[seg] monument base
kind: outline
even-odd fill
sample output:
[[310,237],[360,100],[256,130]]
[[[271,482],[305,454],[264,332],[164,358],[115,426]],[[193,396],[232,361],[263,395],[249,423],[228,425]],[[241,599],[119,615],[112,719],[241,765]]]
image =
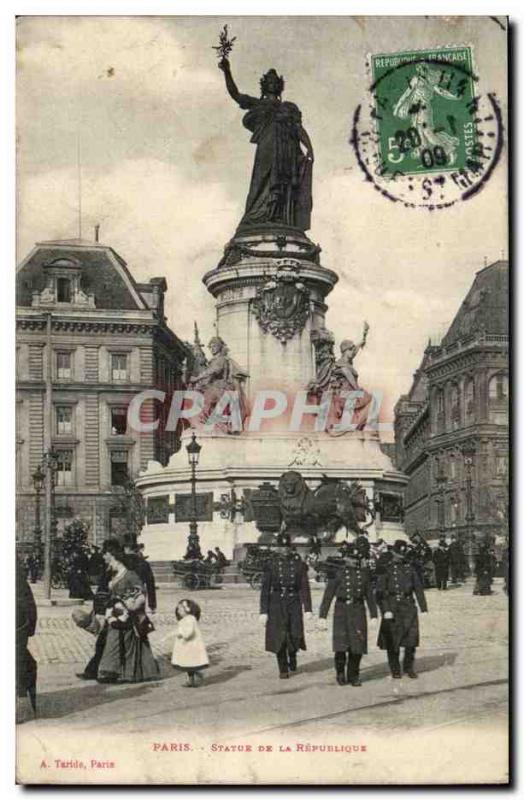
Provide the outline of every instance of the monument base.
[[[337,437],[315,433],[243,433],[239,435],[197,435],[203,451],[197,471],[198,531],[202,553],[219,545],[228,559],[232,559],[243,544],[265,540],[248,511],[250,494],[267,482],[276,488],[282,473],[291,469],[299,471],[311,489],[316,489],[324,476],[349,481],[359,481],[371,501],[375,503],[378,493],[401,497],[407,478],[394,468],[388,456],[381,450],[378,433],[371,431],[354,432]],[[147,518],[141,538],[150,561],[170,561],[182,558],[186,552],[191,508],[191,478],[185,447],[191,432],[185,432],[181,450],[172,456],[167,468],[152,460],[135,482],[146,500]],[[405,535],[401,519],[388,519],[379,512],[368,530],[370,541],[382,538],[389,542]],[[335,536],[339,540],[346,538],[346,531],[342,527]]]

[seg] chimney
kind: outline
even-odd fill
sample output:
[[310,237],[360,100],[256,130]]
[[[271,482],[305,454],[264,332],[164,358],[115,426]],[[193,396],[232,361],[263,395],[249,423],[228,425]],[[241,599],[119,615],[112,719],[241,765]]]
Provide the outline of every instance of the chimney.
[[94,227],[95,237],[95,242],[98,243],[99,241],[99,236],[100,224],[96,224]]

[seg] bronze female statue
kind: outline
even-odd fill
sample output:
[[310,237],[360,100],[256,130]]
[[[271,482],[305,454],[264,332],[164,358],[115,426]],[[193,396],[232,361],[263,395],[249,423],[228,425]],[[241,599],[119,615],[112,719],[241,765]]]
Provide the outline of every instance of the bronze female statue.
[[[239,106],[247,111],[243,119],[244,126],[252,132],[251,142],[257,147],[245,212],[240,226],[257,226],[269,223],[293,227],[306,232],[310,227],[312,200],[312,178],[313,150],[308,134],[302,126],[301,113],[296,105],[281,99],[285,80],[272,68],[260,79],[261,98],[240,93],[233,79],[228,58],[222,57],[218,66],[223,72],[228,93]],[[304,154],[301,145],[307,150]]]

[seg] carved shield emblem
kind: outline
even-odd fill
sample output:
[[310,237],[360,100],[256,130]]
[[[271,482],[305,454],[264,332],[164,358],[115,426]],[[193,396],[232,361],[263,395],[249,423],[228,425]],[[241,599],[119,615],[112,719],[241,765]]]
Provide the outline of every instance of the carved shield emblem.
[[269,332],[284,344],[296,334],[303,330],[309,313],[309,291],[300,280],[298,271],[294,269],[280,269],[275,277],[258,289],[253,305],[253,309],[260,326],[264,333]]

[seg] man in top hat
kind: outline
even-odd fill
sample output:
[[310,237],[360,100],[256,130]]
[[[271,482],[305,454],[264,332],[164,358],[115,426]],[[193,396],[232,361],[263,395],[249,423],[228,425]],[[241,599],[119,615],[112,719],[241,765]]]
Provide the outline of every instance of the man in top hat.
[[306,565],[297,553],[292,550],[290,536],[286,533],[279,533],[273,554],[266,563],[261,589],[260,604],[260,620],[266,627],[266,636],[265,641],[266,651],[276,653],[280,678],[289,678],[289,673],[297,670],[297,651],[306,649],[304,630],[303,610],[308,618],[312,616],[311,597]]
[[333,647],[336,678],[338,685],[350,684],[356,687],[361,686],[359,672],[362,655],[367,653],[367,623],[365,605],[366,603],[372,619],[377,620],[377,609],[369,568],[361,566],[362,553],[356,542],[346,547],[343,567],[339,568],[335,575],[328,580],[319,611],[319,619],[323,621],[322,627],[327,627],[326,618],[333,599],[335,597],[335,606],[333,620]]
[[435,575],[437,588],[440,590],[447,590],[447,584],[449,577],[449,572],[450,556],[449,547],[446,541],[445,537],[440,537],[439,542],[433,553],[433,560],[435,567]]
[[414,596],[422,613],[428,611],[423,587],[415,569],[406,559],[409,544],[403,540],[396,540],[391,551],[392,559],[388,567],[378,578],[376,594],[382,617],[378,639],[378,648],[387,650],[389,667],[393,678],[401,678],[400,655],[400,648],[404,646],[404,673],[411,678],[417,677],[414,667],[415,651],[419,643],[418,614]]

